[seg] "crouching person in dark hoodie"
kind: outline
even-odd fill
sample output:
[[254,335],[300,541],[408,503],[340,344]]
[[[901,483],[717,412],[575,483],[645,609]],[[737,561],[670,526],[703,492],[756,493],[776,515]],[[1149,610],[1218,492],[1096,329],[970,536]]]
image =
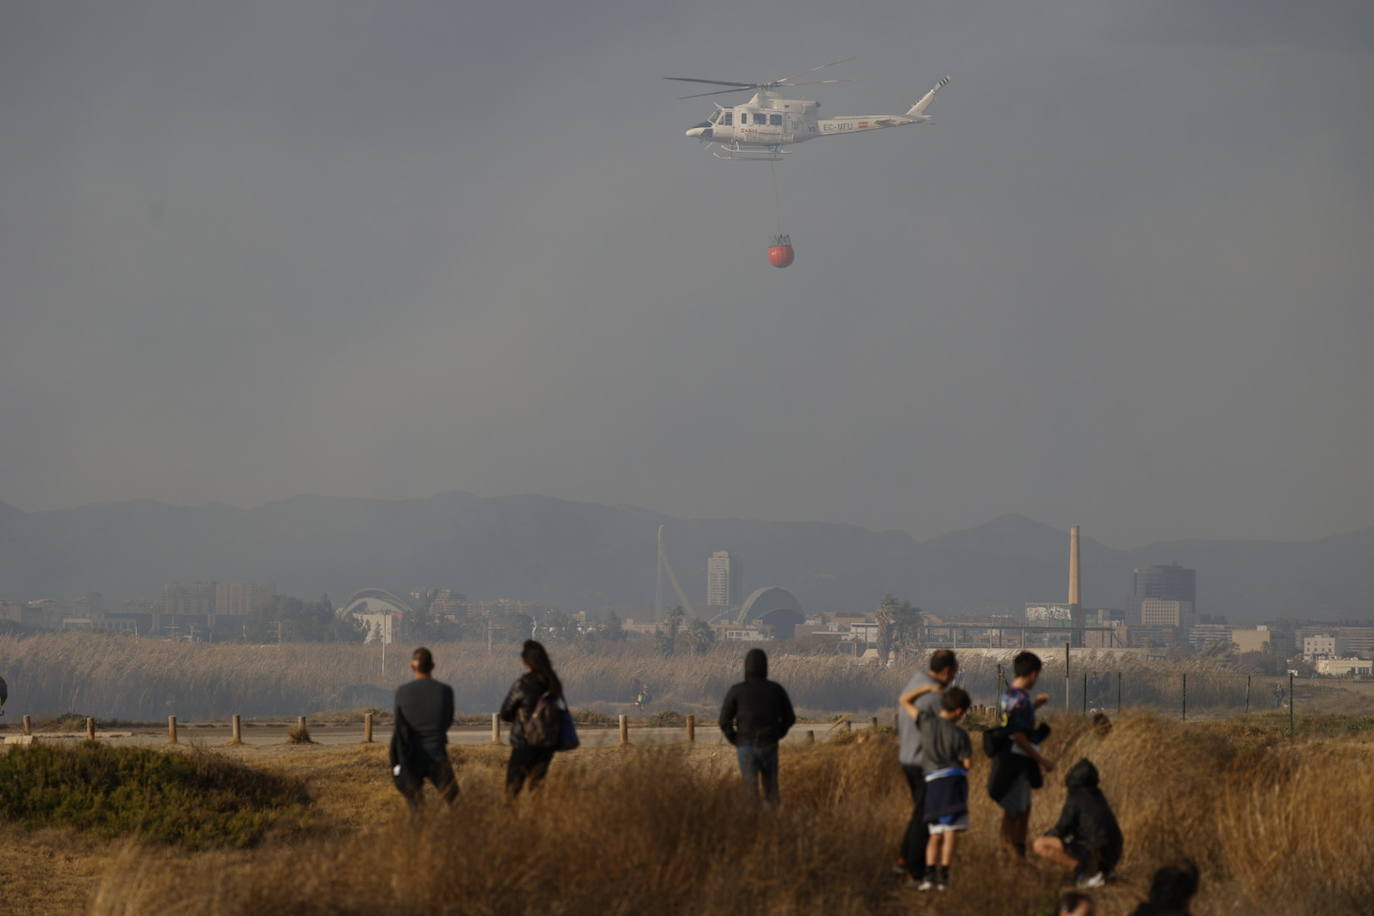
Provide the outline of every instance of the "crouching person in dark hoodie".
[[778,746],[796,720],[792,705],[784,687],[767,679],[767,657],[762,649],[755,648],[748,651],[744,662],[745,680],[730,688],[723,703],[718,724],[725,737],[736,749],[747,795],[755,801],[759,799],[761,782],[764,801],[770,804],[778,802]]
[[1074,871],[1076,883],[1082,888],[1099,887],[1107,881],[1121,858],[1123,847],[1123,837],[1117,821],[1106,798],[1099,787],[1099,775],[1095,766],[1086,758],[1078,761],[1066,775],[1067,796],[1057,824],[1045,835],[1036,839],[1032,848],[1035,853]]

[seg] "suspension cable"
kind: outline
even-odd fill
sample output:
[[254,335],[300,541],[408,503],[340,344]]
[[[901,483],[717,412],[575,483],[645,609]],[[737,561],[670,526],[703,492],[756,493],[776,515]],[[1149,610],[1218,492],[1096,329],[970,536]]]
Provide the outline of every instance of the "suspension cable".
[[775,215],[777,227],[777,235],[782,236],[781,203],[780,191],[775,168],[775,161],[770,159],[768,163],[770,174],[770,179],[775,199]]

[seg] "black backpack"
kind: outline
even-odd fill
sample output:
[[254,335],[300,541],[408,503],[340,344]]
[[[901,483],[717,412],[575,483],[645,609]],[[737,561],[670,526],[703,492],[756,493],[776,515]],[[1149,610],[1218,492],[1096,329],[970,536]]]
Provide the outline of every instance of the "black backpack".
[[[982,744],[984,752],[989,758],[994,758],[1011,751],[1013,744],[1011,739],[1012,731],[1005,725],[984,730],[982,737]],[[1030,740],[1035,744],[1041,744],[1049,737],[1051,730],[1050,724],[1043,722],[1038,724],[1035,730],[1030,736]]]
[[984,730],[982,737],[982,745],[985,755],[991,759],[1009,751],[1011,747],[1010,733],[1004,725]]

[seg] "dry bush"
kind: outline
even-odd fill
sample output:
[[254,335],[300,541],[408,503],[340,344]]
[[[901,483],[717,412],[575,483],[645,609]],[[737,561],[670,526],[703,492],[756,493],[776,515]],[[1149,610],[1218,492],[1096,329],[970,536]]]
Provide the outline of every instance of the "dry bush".
[[[910,805],[891,738],[862,730],[814,745],[782,749],[782,806],[764,811],[743,802],[732,754],[727,748],[611,749],[559,757],[543,789],[510,805],[502,796],[500,757],[486,750],[454,749],[464,794],[452,811],[432,810],[415,825],[402,818],[329,841],[203,857],[172,871],[151,852],[130,854],[103,879],[93,913],[396,913],[425,911],[475,913],[852,913],[893,912],[1047,914],[1064,878],[1046,865],[1002,866],[996,846],[998,811],[982,791],[987,760],[974,762],[972,828],[957,856],[952,890],[938,897],[901,889],[890,869]],[[1101,914],[1127,914],[1141,898],[1153,869],[1188,855],[1202,867],[1203,889],[1193,910],[1198,916],[1366,912],[1374,893],[1374,769],[1374,745],[1362,738],[1290,742],[1144,716],[1123,716],[1105,736],[1077,717],[1060,717],[1046,751],[1061,764],[1036,798],[1032,827],[1036,834],[1050,826],[1064,797],[1061,776],[1081,755],[1095,760],[1127,838],[1120,882],[1096,892]],[[379,770],[376,792],[391,792]]]

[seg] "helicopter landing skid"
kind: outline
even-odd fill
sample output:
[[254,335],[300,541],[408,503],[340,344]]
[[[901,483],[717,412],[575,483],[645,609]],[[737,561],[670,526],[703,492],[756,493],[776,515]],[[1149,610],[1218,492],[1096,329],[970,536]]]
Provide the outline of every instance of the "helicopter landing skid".
[[724,160],[747,161],[781,161],[784,154],[791,152],[780,145],[772,146],[741,146],[738,142],[717,144],[720,150],[712,150],[713,157]]

